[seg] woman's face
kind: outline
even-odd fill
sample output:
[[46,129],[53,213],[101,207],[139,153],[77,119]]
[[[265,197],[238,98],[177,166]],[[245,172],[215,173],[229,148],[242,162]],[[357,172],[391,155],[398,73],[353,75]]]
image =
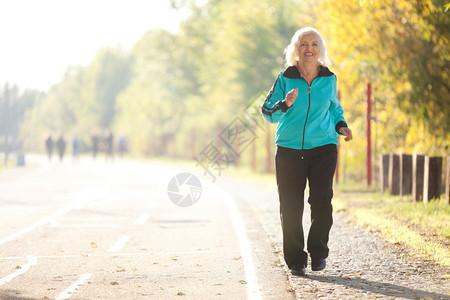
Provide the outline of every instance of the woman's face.
[[317,62],[319,57],[320,49],[319,44],[320,46],[319,39],[316,34],[312,33],[311,34],[307,34],[303,36],[300,40],[298,51],[299,59],[300,62]]

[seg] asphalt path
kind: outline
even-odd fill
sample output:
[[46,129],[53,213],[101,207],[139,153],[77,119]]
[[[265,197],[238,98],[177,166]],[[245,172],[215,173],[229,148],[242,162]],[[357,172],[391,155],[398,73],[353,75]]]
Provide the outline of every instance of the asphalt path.
[[[0,172],[0,299],[295,299],[286,271],[280,268],[279,258],[253,208],[247,203],[248,197],[237,197],[219,185],[200,178],[201,188],[178,181],[179,190],[168,193],[176,175],[187,172],[181,167],[167,166],[157,163],[120,160],[109,162],[100,159],[82,158],[76,162],[69,160],[48,162],[44,157],[27,156],[27,166]],[[182,208],[180,196],[191,195],[192,205]]]

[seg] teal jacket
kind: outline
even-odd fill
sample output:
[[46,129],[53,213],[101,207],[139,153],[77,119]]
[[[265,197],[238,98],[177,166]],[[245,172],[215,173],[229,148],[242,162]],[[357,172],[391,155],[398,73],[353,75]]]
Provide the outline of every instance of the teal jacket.
[[[290,66],[285,71],[280,73],[273,86],[267,96],[262,107],[262,113],[266,121],[272,123],[278,123],[276,133],[276,145],[299,150],[310,149],[325,145],[338,143],[337,139],[340,127],[348,127],[343,115],[343,110],[337,98],[336,85],[336,76],[326,67],[321,66],[318,75],[309,86],[306,80],[301,75],[296,66]],[[288,92],[298,87],[298,96],[292,106],[288,107],[284,100]]]

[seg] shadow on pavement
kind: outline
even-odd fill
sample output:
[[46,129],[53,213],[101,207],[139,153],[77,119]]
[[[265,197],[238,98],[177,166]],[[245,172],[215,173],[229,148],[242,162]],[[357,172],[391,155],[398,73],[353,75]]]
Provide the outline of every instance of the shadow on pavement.
[[22,297],[20,296],[20,292],[17,290],[8,289],[6,290],[0,290],[0,299],[11,300],[37,300],[37,298]]
[[325,276],[309,275],[308,273],[308,278],[313,280],[322,282],[327,283],[336,284],[352,288],[384,295],[394,297],[399,297],[407,299],[421,299],[425,298],[438,299],[449,299],[448,295],[414,289],[393,284],[383,282],[371,281],[363,279],[353,278],[345,278],[337,276]]

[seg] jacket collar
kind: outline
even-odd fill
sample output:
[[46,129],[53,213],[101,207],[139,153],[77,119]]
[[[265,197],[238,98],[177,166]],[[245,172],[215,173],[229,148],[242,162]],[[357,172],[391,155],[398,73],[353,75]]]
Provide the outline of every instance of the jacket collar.
[[[295,66],[290,66],[286,68],[287,69],[283,72],[283,76],[287,78],[293,79],[297,79],[301,78],[301,75],[297,67]],[[319,72],[317,77],[326,77],[334,75],[334,73],[330,71],[327,67],[323,66],[319,66]]]

